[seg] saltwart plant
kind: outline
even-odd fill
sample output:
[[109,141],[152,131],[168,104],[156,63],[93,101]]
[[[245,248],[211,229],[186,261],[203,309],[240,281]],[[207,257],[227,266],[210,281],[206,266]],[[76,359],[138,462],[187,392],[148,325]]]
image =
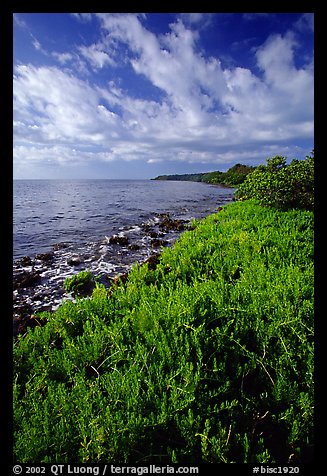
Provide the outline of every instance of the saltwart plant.
[[256,200],[228,204],[221,211],[193,224],[193,229],[183,233],[173,248],[165,248],[155,266],[135,264],[124,284],[117,284],[110,293],[99,283],[90,298],[63,303],[54,314],[47,314],[48,324],[28,331],[14,343],[14,460],[21,463],[109,462],[143,464],[156,463],[167,464],[232,463],[260,463],[296,464],[311,460],[313,445],[313,379],[314,357],[313,302],[313,212],[294,209],[286,211],[260,206]]

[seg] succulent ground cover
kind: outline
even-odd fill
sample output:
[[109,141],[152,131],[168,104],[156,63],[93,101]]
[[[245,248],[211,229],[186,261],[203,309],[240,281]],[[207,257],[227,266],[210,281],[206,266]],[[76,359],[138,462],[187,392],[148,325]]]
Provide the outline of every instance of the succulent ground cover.
[[184,232],[172,248],[165,248],[153,264],[135,265],[126,279],[117,281],[108,289],[97,283],[91,296],[62,304],[55,313],[41,313],[37,319],[47,324],[29,329],[14,342],[14,440],[15,460],[19,462],[87,462],[148,463],[263,462],[294,463],[312,459],[313,437],[313,376],[314,358],[313,345],[313,212],[301,209],[283,210],[261,206],[255,199],[230,204],[200,222],[194,222],[191,230]]

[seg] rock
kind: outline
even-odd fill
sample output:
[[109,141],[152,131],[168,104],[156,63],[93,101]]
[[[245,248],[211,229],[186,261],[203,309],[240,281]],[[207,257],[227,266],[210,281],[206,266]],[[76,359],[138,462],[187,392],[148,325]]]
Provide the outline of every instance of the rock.
[[91,255],[89,259],[90,259],[91,262],[95,261],[99,261],[97,260],[101,259],[101,254],[100,252],[96,252],[96,253]]
[[184,221],[183,220],[175,219],[175,220],[170,218],[169,214],[162,214],[160,215],[161,219],[161,223],[159,225],[160,230],[171,231],[171,230],[182,231],[185,229]]
[[34,257],[39,260],[48,262],[53,260],[54,258],[54,253],[52,252],[47,252],[49,253],[44,253],[38,254]]
[[73,257],[69,258],[67,260],[67,265],[72,266],[77,266],[81,264],[82,263],[82,259],[78,256]]
[[139,250],[140,248],[140,246],[136,244],[130,244],[128,247],[129,250],[133,251],[135,250]]
[[147,223],[143,223],[141,226],[141,227],[145,233],[148,233],[152,231],[153,230],[152,226]]
[[18,304],[18,306],[16,306],[14,310],[15,312],[15,316],[23,317],[25,318],[32,314],[32,307],[30,304],[23,302],[25,303]]
[[125,246],[129,244],[129,240],[127,237],[114,235],[115,236],[110,237],[109,242],[111,244],[117,244],[121,246]]
[[155,270],[159,262],[159,255],[153,254],[155,255],[151,255],[147,260],[145,260],[144,264],[148,264],[148,269],[151,270]]
[[33,271],[29,272],[25,271],[21,271],[23,272],[16,274],[13,279],[13,283],[14,289],[21,289],[23,288],[35,286],[37,284],[41,281],[40,273],[37,271]]
[[33,260],[28,256],[26,256],[22,258],[17,262],[22,266],[32,266],[33,264]]
[[16,314],[14,315],[13,324],[13,329],[14,335],[21,334],[26,332],[28,327],[33,328],[37,327],[38,326],[43,326],[47,323],[47,319],[43,318],[42,319],[38,316],[34,314],[32,314],[28,316],[23,316]]
[[162,246],[165,246],[169,243],[165,240],[161,240],[156,238],[151,240],[151,247],[154,248]]
[[50,289],[42,289],[37,292],[38,293],[33,293],[33,294],[30,298],[33,303],[38,302],[42,302],[47,301],[51,298],[54,291],[59,292],[59,291],[62,292],[64,291],[61,289],[51,291]]
[[112,283],[112,277],[110,275],[106,274],[102,274],[99,279],[100,283],[107,287]]

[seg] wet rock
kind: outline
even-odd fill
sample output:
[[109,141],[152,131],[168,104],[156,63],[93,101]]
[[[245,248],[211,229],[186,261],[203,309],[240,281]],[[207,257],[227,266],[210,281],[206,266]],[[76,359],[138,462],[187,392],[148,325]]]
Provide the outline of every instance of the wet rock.
[[101,253],[99,252],[96,253],[91,255],[89,259],[91,262],[95,261],[99,261],[97,260],[101,259]]
[[33,313],[33,311],[31,305],[25,302],[21,303],[14,303],[13,324],[13,331],[14,335],[16,335],[20,333],[26,332],[26,323],[29,318]]
[[155,270],[159,262],[159,257],[160,255],[155,254],[153,255],[152,255],[143,263],[148,265],[148,269],[151,270]]
[[36,259],[47,262],[53,261],[54,257],[54,253],[52,252],[47,252],[49,253],[45,253],[37,254],[35,257]]
[[14,289],[20,289],[34,286],[39,283],[40,283],[41,279],[40,274],[38,271],[30,271],[32,272],[23,271],[15,275],[13,279],[13,285]]
[[17,262],[22,266],[32,266],[34,262],[33,261],[29,256],[26,256],[22,258]]
[[[19,327],[25,333],[28,326],[26,322],[32,315],[42,311],[54,311],[60,304],[64,294],[67,300],[63,284],[66,277],[75,272],[87,266],[108,289],[108,296],[119,286],[124,285],[128,275],[127,271],[134,262],[146,262],[150,271],[156,268],[162,247],[172,242],[184,226],[183,220],[175,220],[167,213],[158,215],[153,214],[153,218],[126,232],[118,231],[111,231],[112,235],[105,236],[105,240],[101,240],[83,245],[72,246],[72,243],[58,243],[53,245],[50,253],[41,253],[31,258],[26,256],[15,263],[14,274],[14,323],[15,333]],[[147,285],[157,278],[150,272],[145,279]],[[33,317],[31,321],[32,326],[37,324]],[[111,285],[116,282],[116,286]],[[67,299],[71,299],[70,294]],[[146,259],[151,254],[150,258]]]
[[110,237],[109,242],[111,244],[117,244],[121,246],[125,246],[129,244],[129,240],[128,238],[123,236],[113,235],[114,236]]
[[142,228],[143,232],[148,234],[152,232],[154,232],[154,230],[153,225],[152,225],[148,223],[142,223],[141,226],[141,230]]
[[47,300],[51,299],[52,296],[55,290],[57,294],[58,292],[58,290],[52,289],[54,290],[47,289],[43,289],[45,290],[41,290],[35,293],[30,297],[31,301],[36,302],[43,302]]
[[176,219],[172,219],[169,214],[160,214],[160,217],[161,221],[159,224],[159,229],[162,230],[169,232],[167,231],[173,231],[171,230],[178,231],[183,231],[185,228],[185,222],[184,220]]
[[154,248],[163,246],[167,246],[168,244],[169,243],[165,240],[163,240],[155,238],[151,240],[151,247]]
[[33,313],[32,306],[28,303],[24,302],[15,306],[15,316],[18,316],[26,318]]
[[77,256],[73,257],[67,259],[67,265],[72,266],[77,266],[79,265],[84,261],[80,258],[82,257]]
[[139,250],[140,248],[141,247],[137,244],[130,244],[128,247],[128,249],[132,251]]
[[25,316],[17,315],[18,314],[14,315],[13,326],[14,335],[21,334],[25,333],[27,330],[27,328],[32,328],[44,326],[48,321],[44,318],[40,318],[40,317],[34,314],[32,314],[26,317]]

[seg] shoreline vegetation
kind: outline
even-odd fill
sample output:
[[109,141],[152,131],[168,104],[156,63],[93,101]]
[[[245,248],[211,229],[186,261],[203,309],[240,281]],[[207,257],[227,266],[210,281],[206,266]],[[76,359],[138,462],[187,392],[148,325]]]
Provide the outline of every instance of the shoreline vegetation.
[[184,181],[192,181],[231,187],[234,187],[243,183],[247,175],[251,172],[255,170],[255,167],[244,165],[238,163],[232,167],[226,172],[217,171],[205,173],[185,174],[160,175],[151,180]]
[[143,464],[156,463],[198,464],[203,463],[261,463],[296,464],[313,461],[314,332],[313,191],[313,157],[286,165],[284,158],[276,157],[254,170],[237,190],[237,201],[219,208],[217,212],[200,221],[194,220],[191,228],[183,233],[172,248],[163,248],[160,255],[142,265],[135,264],[127,276],[117,279],[109,289],[85,273],[85,286],[91,283],[95,286],[90,297],[79,297],[84,278],[67,281],[66,286],[76,290],[76,302],[64,301],[55,313],[43,312],[37,316],[38,324],[16,339],[14,346],[14,460],[21,463],[84,463],[107,462]]

